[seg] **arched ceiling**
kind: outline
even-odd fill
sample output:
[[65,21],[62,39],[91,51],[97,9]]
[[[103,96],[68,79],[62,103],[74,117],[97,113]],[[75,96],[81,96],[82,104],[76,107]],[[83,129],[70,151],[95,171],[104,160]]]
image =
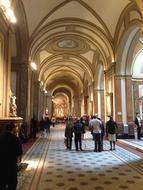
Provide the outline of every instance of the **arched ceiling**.
[[[84,81],[88,81],[88,85],[94,81],[96,72],[95,71],[98,66],[98,64],[102,62],[102,71],[106,69],[111,63],[115,61],[115,49],[114,45],[116,40],[117,27],[120,25],[123,14],[126,9],[132,7],[136,7],[135,1],[127,0],[107,0],[109,1],[101,0],[58,0],[22,0],[27,20],[30,42],[30,46],[29,59],[36,62],[38,66],[39,80],[44,82],[44,88],[48,91],[59,88],[62,93],[64,85],[73,90],[72,94],[78,93],[78,95],[86,90],[82,89],[88,87],[84,85]],[[134,15],[139,16],[135,13]]]
[[[28,21],[29,33],[31,35],[39,25],[40,27],[44,26],[46,22],[47,23],[51,22],[57,19],[67,17],[80,18],[89,21],[93,23],[96,23],[105,30],[112,31],[110,32],[114,33],[117,23],[121,13],[125,7],[125,6],[129,4],[131,2],[128,0],[108,0],[108,2],[105,2],[105,0],[74,0],[53,0],[55,1],[47,0],[22,0],[23,4],[25,8],[26,16]],[[104,28],[106,25],[107,29]],[[45,18],[48,17],[48,19]]]

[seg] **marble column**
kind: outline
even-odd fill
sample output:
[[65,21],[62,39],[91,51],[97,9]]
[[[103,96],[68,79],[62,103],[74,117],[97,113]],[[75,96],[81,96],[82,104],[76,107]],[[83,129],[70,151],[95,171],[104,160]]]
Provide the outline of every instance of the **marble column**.
[[39,103],[40,89],[40,82],[39,81],[35,81],[33,84],[34,86],[33,101],[33,115],[35,115],[38,119],[40,108],[41,105],[39,104],[40,102]]
[[117,122],[122,122],[122,105],[121,90],[121,78],[119,76],[115,76],[115,110],[116,110],[115,114],[115,118]]
[[44,96],[45,96],[44,92],[42,88],[40,88],[39,99],[39,111],[38,115],[39,113],[38,118],[41,119],[43,117],[44,113]]
[[93,103],[94,105],[94,113],[92,114],[97,114],[98,112],[98,94],[96,89],[94,89]]
[[25,121],[26,120],[27,112],[28,95],[28,62],[24,62],[26,63],[20,63],[19,66],[18,75],[18,79],[17,94],[18,94],[17,101],[18,111],[17,109],[18,113],[18,116],[22,117]]
[[125,81],[126,79],[126,106],[127,116],[127,120],[128,122],[132,122],[134,117],[133,112],[133,93],[132,80],[132,76],[126,76]]
[[87,114],[88,114],[88,100],[89,96],[85,95],[84,96],[84,113]]
[[104,90],[102,89],[95,89],[94,92],[94,106],[95,104],[94,114],[97,114],[99,117],[104,119],[105,115],[105,109],[104,94]]

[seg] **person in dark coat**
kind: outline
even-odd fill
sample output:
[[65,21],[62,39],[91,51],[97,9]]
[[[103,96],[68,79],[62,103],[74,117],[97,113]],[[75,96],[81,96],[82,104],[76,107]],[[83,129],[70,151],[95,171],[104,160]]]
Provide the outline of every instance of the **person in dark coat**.
[[44,134],[44,127],[45,121],[43,117],[42,117],[39,123],[40,131],[41,131],[41,135],[43,138]]
[[46,133],[46,134],[50,134],[50,127],[52,123],[50,118],[49,117],[45,117],[44,128],[44,129]]
[[36,116],[33,116],[32,120],[31,118],[31,122],[32,136],[34,140],[36,137],[36,135],[38,127],[38,119],[37,121]]
[[66,145],[67,149],[71,150],[72,148],[72,144],[73,130],[73,125],[74,127],[73,123],[72,118],[69,118],[66,122],[65,134],[66,140]]
[[106,135],[108,138],[110,142],[110,150],[115,150],[116,135],[117,131],[117,125],[115,121],[113,120],[112,116],[109,116],[109,119],[106,124]]
[[22,152],[22,146],[20,142],[18,137],[14,134],[16,127],[14,124],[15,123],[11,123],[6,126],[6,131],[1,134],[0,135],[0,190],[16,190],[17,182],[18,163],[18,157],[20,161],[21,160]]
[[79,147],[82,152],[82,137],[81,139],[82,135],[83,131],[84,131],[83,126],[80,121],[80,118],[77,118],[77,120],[74,124],[74,130],[72,131],[74,131],[75,145],[76,151],[80,150],[79,149]]
[[139,141],[141,137],[141,133],[142,123],[141,118],[139,112],[136,113],[135,121],[134,121],[137,128],[137,135]]

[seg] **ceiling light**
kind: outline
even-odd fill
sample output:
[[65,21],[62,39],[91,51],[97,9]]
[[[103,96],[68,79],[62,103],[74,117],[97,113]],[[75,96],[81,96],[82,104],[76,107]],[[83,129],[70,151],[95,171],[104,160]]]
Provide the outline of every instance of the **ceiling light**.
[[42,82],[44,81],[40,81],[40,86],[42,87],[44,83]]
[[1,0],[0,5],[3,10],[5,10],[5,8],[9,8],[10,6],[10,1],[8,0]]

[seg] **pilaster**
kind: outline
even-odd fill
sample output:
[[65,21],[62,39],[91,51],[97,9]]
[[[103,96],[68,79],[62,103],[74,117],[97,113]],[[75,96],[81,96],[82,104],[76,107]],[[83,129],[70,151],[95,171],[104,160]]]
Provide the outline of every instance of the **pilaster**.
[[18,78],[17,96],[18,116],[22,117],[25,121],[26,119],[27,113],[28,97],[28,62],[22,62],[24,63],[19,63]]
[[120,77],[116,76],[115,79],[115,110],[116,110],[115,114],[115,118],[117,122],[122,122],[122,110],[121,95],[121,81]]
[[133,120],[133,102],[132,104],[133,100],[133,93],[132,80],[132,76],[126,76],[126,93],[127,91],[126,96],[126,104],[127,116],[127,120],[128,122],[132,122]]

